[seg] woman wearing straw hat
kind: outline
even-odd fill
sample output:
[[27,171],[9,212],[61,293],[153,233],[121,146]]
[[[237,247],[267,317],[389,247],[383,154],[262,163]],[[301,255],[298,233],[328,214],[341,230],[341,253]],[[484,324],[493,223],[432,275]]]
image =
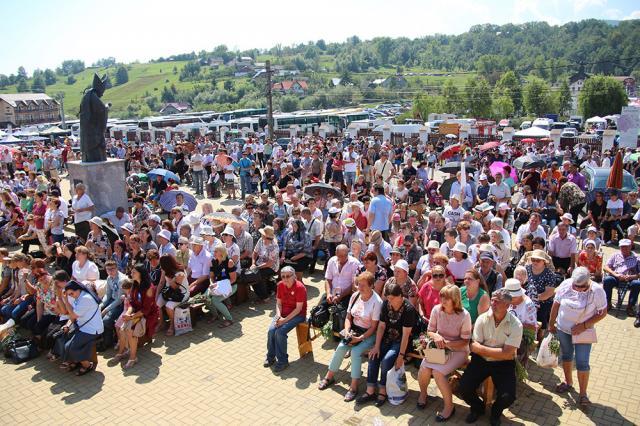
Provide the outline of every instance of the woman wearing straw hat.
[[276,238],[273,226],[266,226],[258,231],[262,237],[257,241],[252,254],[252,262],[251,269],[257,271],[260,280],[253,286],[256,295],[262,304],[267,300],[272,289],[269,285],[273,276],[277,275],[280,265],[279,247]]

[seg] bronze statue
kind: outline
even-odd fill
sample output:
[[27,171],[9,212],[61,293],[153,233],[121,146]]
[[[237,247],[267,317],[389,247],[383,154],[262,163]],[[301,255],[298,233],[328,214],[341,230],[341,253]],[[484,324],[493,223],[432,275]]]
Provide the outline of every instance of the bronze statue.
[[92,88],[86,91],[81,101],[79,117],[80,119],[80,144],[82,156],[82,162],[96,162],[107,161],[106,149],[105,134],[108,115],[108,108],[100,99],[107,87],[108,79],[106,75],[101,79],[97,74],[94,74]]

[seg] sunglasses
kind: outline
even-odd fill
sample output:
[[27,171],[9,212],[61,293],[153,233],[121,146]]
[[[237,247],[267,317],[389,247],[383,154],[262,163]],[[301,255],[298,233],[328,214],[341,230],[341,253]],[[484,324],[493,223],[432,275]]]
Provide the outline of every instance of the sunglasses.
[[531,261],[536,263],[540,262],[544,262],[544,260],[535,258],[532,258]]
[[283,274],[280,276],[284,279],[292,278],[295,275],[289,274]]
[[434,274],[433,273],[432,278],[443,278],[446,276],[443,274]]

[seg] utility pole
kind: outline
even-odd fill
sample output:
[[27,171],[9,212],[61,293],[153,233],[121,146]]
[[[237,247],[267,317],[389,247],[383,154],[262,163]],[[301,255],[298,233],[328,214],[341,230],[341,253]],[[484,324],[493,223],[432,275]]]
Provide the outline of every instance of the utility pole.
[[270,60],[266,60],[266,76],[267,86],[266,90],[267,102],[267,116],[268,130],[267,137],[273,141],[274,136],[273,129],[274,122],[273,117],[272,88],[272,82],[271,78],[272,72],[271,67]]

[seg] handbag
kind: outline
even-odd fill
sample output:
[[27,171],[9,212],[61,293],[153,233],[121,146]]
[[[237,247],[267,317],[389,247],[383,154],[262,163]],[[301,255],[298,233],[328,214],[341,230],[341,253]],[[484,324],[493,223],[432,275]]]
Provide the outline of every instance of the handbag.
[[11,359],[17,363],[22,363],[37,357],[39,353],[36,343],[31,339],[17,339],[10,343],[8,349],[8,354]]
[[139,338],[144,336],[146,332],[146,319],[142,316],[133,326],[133,334],[132,332],[133,337],[135,337]]
[[229,279],[226,279],[218,281],[214,284],[217,284],[212,290],[213,295],[218,296],[227,297],[231,294],[232,290],[231,284]]
[[432,348],[423,348],[422,351],[423,357],[427,362],[435,364],[446,364],[450,357],[450,353],[448,353],[446,349]]
[[[597,336],[596,332],[595,327],[591,327],[586,329],[582,332],[576,335],[572,335],[572,344],[590,344],[597,343]],[[583,322],[586,310],[586,306],[590,303],[588,299],[585,305],[585,309],[580,315],[578,320],[575,324],[579,324]],[[590,289],[591,296],[593,296],[593,291],[594,290]],[[593,300],[593,297],[590,298]]]

